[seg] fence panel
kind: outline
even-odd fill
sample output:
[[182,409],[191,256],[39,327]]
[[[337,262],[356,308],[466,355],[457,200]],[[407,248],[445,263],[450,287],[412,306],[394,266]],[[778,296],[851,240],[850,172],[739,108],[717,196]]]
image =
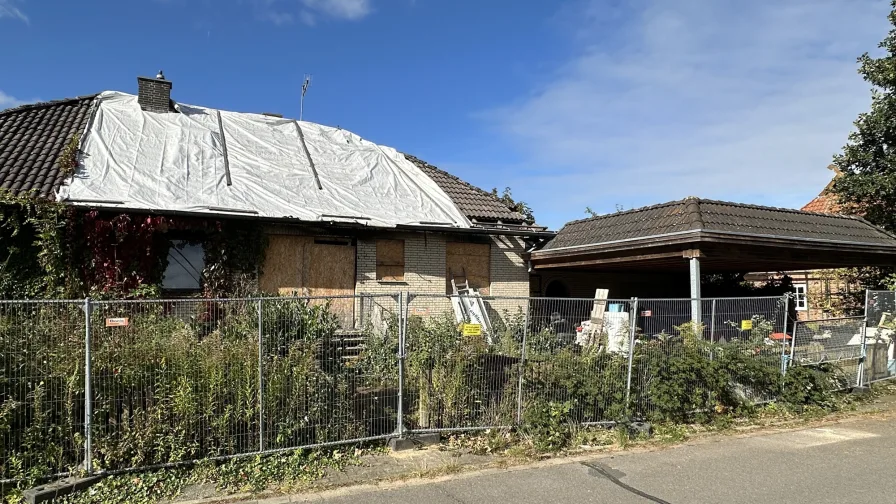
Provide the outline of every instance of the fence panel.
[[878,381],[896,378],[896,334],[894,320],[896,313],[896,291],[868,291],[866,297],[866,315],[865,366],[863,372],[863,379],[866,384]]
[[91,366],[93,401],[92,430],[92,448],[95,470],[116,470],[198,459],[228,456],[257,451],[259,435],[258,394],[258,333],[256,304],[248,300],[180,300],[94,301],[91,319]]
[[755,403],[770,400],[774,397],[788,347],[784,328],[787,310],[784,298],[721,298],[696,300],[686,299],[638,299],[635,313],[634,347],[630,405],[632,414],[637,418],[668,420],[682,420],[694,413],[740,402]]
[[51,475],[70,472],[83,462],[84,426],[84,390],[85,318],[82,301],[0,301],[0,481],[25,479],[31,476]]
[[264,397],[263,403],[264,433],[262,449],[266,451],[317,445],[343,443],[389,436],[397,429],[398,389],[398,329],[399,325],[397,296],[358,296],[354,302],[364,308],[363,317],[351,327],[330,312],[327,303],[312,302],[301,298],[268,299],[263,301],[262,328],[262,357]]
[[[558,408],[573,421],[579,423],[596,423],[617,420],[624,412],[628,375],[633,303],[629,300],[613,300],[532,298],[529,303],[530,321],[525,339],[525,364],[522,385],[522,412],[521,419],[523,423],[541,422]],[[596,304],[598,309],[592,320],[592,313]]]
[[[522,358],[522,343],[525,332],[526,298],[462,298],[458,296],[413,295],[409,295],[406,342],[405,405],[404,421],[411,430],[428,431],[509,426],[515,424],[519,406],[519,375]],[[470,316],[457,316],[454,306],[461,311],[461,303],[469,303]],[[463,323],[475,324],[479,330],[464,330]]]
[[841,390],[850,388],[858,384],[863,351],[862,344],[865,321],[863,316],[807,321],[799,321],[795,324],[793,346],[791,350],[792,360],[790,364],[819,368],[829,368],[834,373],[835,389]]

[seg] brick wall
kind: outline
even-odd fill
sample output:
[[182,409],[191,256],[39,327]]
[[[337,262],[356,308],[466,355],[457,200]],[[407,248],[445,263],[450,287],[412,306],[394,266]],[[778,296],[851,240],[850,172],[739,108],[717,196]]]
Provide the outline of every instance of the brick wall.
[[[447,312],[453,314],[450,302],[444,296],[446,292],[446,242],[452,240],[451,236],[433,234],[407,233],[387,237],[391,239],[403,239],[405,243],[405,273],[403,282],[385,282],[376,280],[376,239],[359,239],[357,246],[357,276],[356,293],[361,294],[393,293],[403,291],[418,294],[409,306],[412,314],[433,316]],[[490,290],[492,296],[528,296],[529,278],[526,262],[521,257],[525,246],[520,238],[496,236],[491,238],[490,251]],[[506,310],[514,310],[525,305],[523,300],[496,300],[488,303],[495,316]]]

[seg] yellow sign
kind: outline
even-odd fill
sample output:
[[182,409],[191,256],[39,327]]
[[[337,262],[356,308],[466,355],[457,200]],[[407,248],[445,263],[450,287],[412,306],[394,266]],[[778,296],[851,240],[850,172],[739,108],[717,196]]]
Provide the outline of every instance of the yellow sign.
[[464,336],[482,336],[482,328],[480,324],[463,324],[462,332]]
[[751,320],[742,320],[741,326],[741,330],[752,330],[753,326],[753,321]]

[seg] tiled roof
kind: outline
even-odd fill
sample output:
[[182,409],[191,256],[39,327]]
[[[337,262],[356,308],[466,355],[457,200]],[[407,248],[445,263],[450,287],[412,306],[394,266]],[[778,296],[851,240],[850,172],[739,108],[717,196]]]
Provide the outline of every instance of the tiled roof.
[[91,105],[96,95],[25,105],[6,110],[0,111],[0,188],[16,193],[32,192],[41,198],[52,198],[56,189],[62,184],[63,178],[57,163],[65,147],[74,135],[83,131],[90,114]]
[[468,218],[489,221],[501,221],[505,223],[521,223],[527,220],[525,216],[510,209],[495,196],[413,156],[405,154],[406,158],[417,166],[435,182],[453,201]]
[[830,214],[836,214],[840,213],[840,206],[836,199],[836,197],[830,194],[823,192],[800,209],[803,211],[808,212]]
[[543,250],[592,245],[692,231],[711,232],[790,239],[803,239],[887,245],[891,246],[896,244],[894,237],[860,218],[835,215],[826,215],[786,209],[691,198],[682,200],[570,222],[564,226]]
[[[63,181],[57,162],[67,144],[75,134],[83,131],[91,113],[91,107],[96,95],[25,105],[0,111],[0,188],[17,193],[32,192],[39,197],[52,198]],[[484,191],[413,156],[406,155],[407,159],[416,165],[436,183],[468,218],[484,221],[501,221],[508,224],[524,223],[526,217],[510,209],[491,193]]]

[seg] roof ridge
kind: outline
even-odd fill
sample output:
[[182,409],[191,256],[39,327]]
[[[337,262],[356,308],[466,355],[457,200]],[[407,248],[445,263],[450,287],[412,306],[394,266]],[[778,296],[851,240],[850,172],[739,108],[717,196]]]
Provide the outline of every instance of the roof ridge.
[[73,102],[91,100],[97,97],[101,93],[95,93],[88,95],[84,95],[73,97],[54,100],[23,104],[18,106],[2,110],[0,110],[0,116],[41,108],[55,106]]
[[857,220],[857,218],[853,216],[840,214],[829,214],[821,212],[812,212],[791,208],[777,207],[753,204],[733,202],[720,200],[706,199],[697,198],[700,203],[707,203],[716,204],[746,208],[774,211],[797,214],[801,214],[822,215],[830,217],[845,219]]
[[641,212],[685,203],[690,198],[686,198],[682,199],[656,204],[605,214],[592,216],[567,222],[564,227],[574,224],[576,224],[588,221],[592,221],[623,215]]

